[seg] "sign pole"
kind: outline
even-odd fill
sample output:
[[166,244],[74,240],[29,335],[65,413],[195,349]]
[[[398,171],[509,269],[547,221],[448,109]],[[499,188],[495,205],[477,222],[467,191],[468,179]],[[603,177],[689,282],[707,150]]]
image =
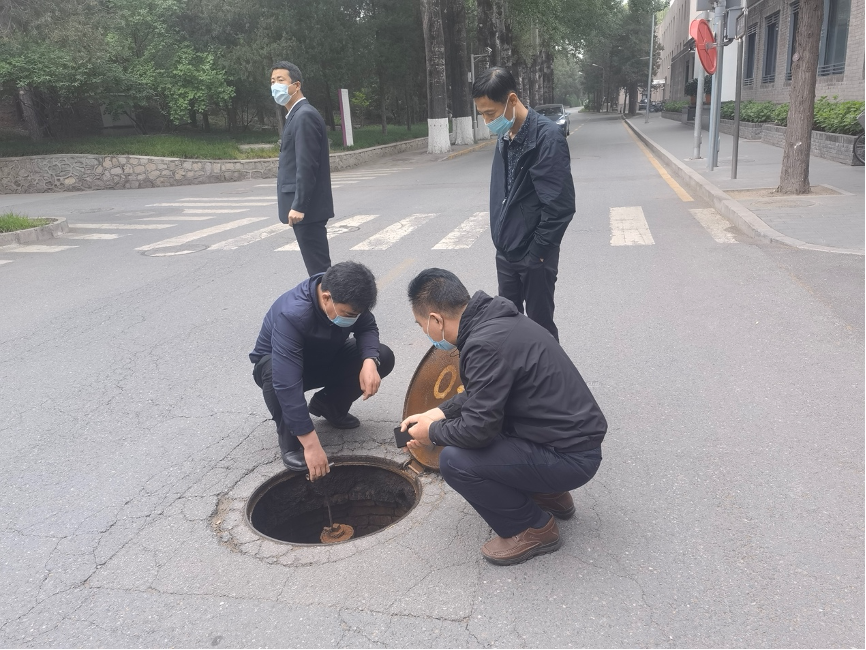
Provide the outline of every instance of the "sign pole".
[[349,98],[347,89],[340,89],[339,99],[340,103],[341,127],[344,147],[349,147],[353,146],[353,134],[351,118]]
[[735,99],[735,109],[733,133],[732,163],[731,172],[731,179],[737,179],[738,154],[738,147],[740,127],[740,111],[742,80],[743,55],[742,38],[738,36],[737,41],[737,69]]
[[[702,129],[703,108],[704,100],[703,86],[706,73],[700,58],[697,48],[703,46],[695,40],[695,68],[698,72],[698,90],[696,98],[694,137],[693,159],[701,159]],[[708,12],[704,11],[700,17],[704,20],[708,19]]]
[[721,63],[723,36],[723,26],[725,6],[724,0],[719,0],[715,6],[714,21],[716,33],[716,68],[713,78],[710,112],[709,137],[710,148],[707,159],[707,171],[713,171],[717,163],[719,139],[718,132],[718,113],[720,109],[720,103],[719,99],[721,86]]
[[726,0],[720,0],[722,11],[720,16],[716,42],[717,54],[717,67],[714,76],[714,85],[711,100],[716,108],[715,119],[715,131],[716,143],[714,151],[714,165],[718,166],[720,143],[721,96],[723,72],[723,63],[725,30],[727,5]]

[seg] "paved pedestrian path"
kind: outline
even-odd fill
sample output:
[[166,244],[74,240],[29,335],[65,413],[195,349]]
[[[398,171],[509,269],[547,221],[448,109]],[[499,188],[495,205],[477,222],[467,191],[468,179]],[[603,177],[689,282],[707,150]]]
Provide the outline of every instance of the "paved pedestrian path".
[[[863,253],[866,236],[864,223],[864,166],[853,167],[812,156],[810,163],[810,182],[816,193],[801,197],[774,195],[771,191],[778,186],[782,159],[782,149],[757,141],[740,140],[739,146],[737,179],[731,179],[732,136],[722,134],[718,167],[708,172],[706,158],[694,159],[694,127],[651,114],[649,124],[640,116],[630,119],[629,123],[671,155],[750,210],[768,226],[787,236],[809,244]],[[704,130],[700,155],[705,156],[708,150],[709,135]]]

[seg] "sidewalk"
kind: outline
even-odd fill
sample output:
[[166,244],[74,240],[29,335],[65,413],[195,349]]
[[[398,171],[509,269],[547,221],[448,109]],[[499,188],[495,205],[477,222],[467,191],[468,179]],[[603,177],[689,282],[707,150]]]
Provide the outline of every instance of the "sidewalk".
[[[709,173],[706,159],[692,160],[695,128],[651,114],[649,123],[645,125],[643,114],[628,120],[628,124],[636,131],[666,166],[690,170],[686,175],[687,190],[701,194],[697,185],[703,184],[707,190],[716,190],[709,195],[710,203],[724,202],[732,209],[735,223],[741,216],[753,234],[798,247],[832,252],[864,254],[864,166],[852,167],[812,156],[810,164],[810,180],[814,194],[802,197],[770,194],[778,186],[783,149],[757,141],[739,140],[738,179],[731,180],[732,136],[722,134],[718,167]],[[709,139],[708,133],[704,130],[700,155],[707,155]],[[712,206],[730,218],[718,205]]]

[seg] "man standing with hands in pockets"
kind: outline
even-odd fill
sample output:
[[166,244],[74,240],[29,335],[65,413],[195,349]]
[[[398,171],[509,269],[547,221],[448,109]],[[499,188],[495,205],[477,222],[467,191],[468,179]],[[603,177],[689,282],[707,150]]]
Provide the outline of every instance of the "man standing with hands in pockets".
[[301,91],[302,77],[299,68],[290,62],[280,61],[272,65],[271,88],[273,99],[288,111],[281,141],[277,182],[279,219],[292,226],[309,276],[326,271],[331,266],[326,228],[326,223],[334,214],[330,176],[328,142],[325,123],[318,111],[309,104]]

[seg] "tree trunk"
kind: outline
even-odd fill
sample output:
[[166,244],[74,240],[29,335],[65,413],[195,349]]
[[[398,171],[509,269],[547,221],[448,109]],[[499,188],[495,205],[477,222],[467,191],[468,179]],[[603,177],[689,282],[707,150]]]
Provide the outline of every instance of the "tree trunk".
[[809,170],[812,128],[814,116],[815,88],[817,73],[821,28],[823,17],[823,0],[801,0],[795,41],[797,49],[792,64],[792,80],[790,90],[790,100],[779,185],[776,191],[785,194],[807,194],[811,192],[809,177]]
[[324,118],[327,125],[331,131],[335,131],[336,129],[333,106],[331,96],[330,85],[326,79],[325,84],[325,89],[324,108],[325,114]]
[[210,128],[209,115],[207,111],[202,112],[202,120],[203,128],[204,132],[209,133],[211,129]]
[[554,89],[553,66],[553,57],[549,48],[545,46],[542,50],[542,59],[544,64],[543,73],[543,90],[542,103],[549,104],[554,102]]
[[638,104],[637,100],[639,92],[638,91],[638,82],[634,81],[629,84],[627,89],[628,97],[628,114],[632,115],[637,113]]
[[384,75],[380,70],[378,79],[379,85],[380,105],[381,123],[382,135],[387,134],[387,121],[386,112],[387,94]]
[[404,86],[405,110],[406,124],[407,128],[407,132],[411,132],[412,124],[410,106],[410,98],[409,89],[408,85]]
[[31,140],[37,142],[43,140],[43,131],[38,118],[35,108],[32,89],[23,87],[18,90],[20,103],[22,108],[24,118]]
[[444,42],[441,6],[441,0],[421,0],[425,47],[427,74],[428,106],[428,153],[445,153],[451,150],[448,128],[446,87]]
[[468,77],[469,73],[467,43],[465,0],[448,0],[449,31],[451,35],[451,49],[448,53],[451,71],[451,99],[453,123],[453,128],[455,135],[455,144],[473,144],[472,117],[473,112],[470,108],[470,95]]
[[[493,0],[476,0],[477,11],[476,40],[481,49],[481,53],[484,53],[484,48],[489,47],[494,50],[496,39],[496,29],[494,21],[493,8]],[[476,61],[476,74],[490,65],[494,65],[498,58],[498,52],[492,52],[490,56],[486,59],[480,59]]]

